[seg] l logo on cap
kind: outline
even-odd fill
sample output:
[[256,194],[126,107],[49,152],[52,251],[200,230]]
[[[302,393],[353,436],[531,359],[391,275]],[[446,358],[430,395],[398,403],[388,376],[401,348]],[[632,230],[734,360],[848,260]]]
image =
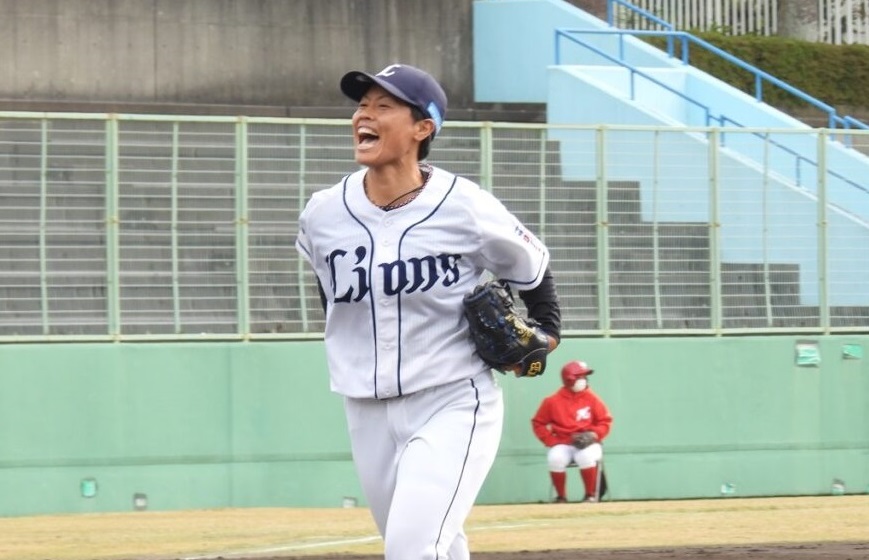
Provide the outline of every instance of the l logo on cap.
[[376,75],[381,76],[391,76],[395,74],[395,70],[402,66],[399,64],[394,64],[385,68]]

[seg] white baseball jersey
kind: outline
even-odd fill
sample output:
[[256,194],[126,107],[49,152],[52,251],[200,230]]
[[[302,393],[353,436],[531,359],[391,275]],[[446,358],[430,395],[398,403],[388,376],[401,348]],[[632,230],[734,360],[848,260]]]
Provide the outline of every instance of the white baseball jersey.
[[315,193],[300,216],[296,248],[311,264],[326,294],[327,310],[325,339],[332,391],[349,397],[386,399],[471,377],[489,368],[475,354],[463,313],[462,298],[476,286],[487,271],[522,291],[538,286],[550,259],[546,247],[493,196],[470,181],[435,167],[424,189],[410,204],[387,212],[370,203],[363,189],[364,169],[350,175],[331,188]]

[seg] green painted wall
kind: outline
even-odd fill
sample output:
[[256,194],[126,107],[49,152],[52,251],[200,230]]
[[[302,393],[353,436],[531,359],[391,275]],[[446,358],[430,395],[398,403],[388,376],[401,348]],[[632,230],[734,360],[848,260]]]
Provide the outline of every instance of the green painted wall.
[[[135,493],[145,493],[149,509],[267,506],[341,506],[345,496],[362,500],[350,458],[340,398],[329,392],[321,341],[6,345],[0,357],[0,515],[131,510]],[[507,420],[499,457],[481,495],[480,503],[533,502],[551,498],[544,449],[530,432],[530,420],[541,398],[558,387],[560,365],[570,359],[581,358],[593,364],[592,386],[607,401],[616,418],[605,458],[612,499],[663,499],[719,496],[722,484],[733,484],[737,496],[827,494],[835,477],[845,481],[847,493],[869,492],[869,360],[843,357],[846,345],[869,346],[869,335],[816,337],[821,360],[817,366],[796,366],[795,347],[800,338],[790,336],[699,338],[566,339],[550,359],[550,370],[540,379],[500,378],[505,389]],[[82,480],[96,480],[96,496],[83,497]],[[576,474],[568,488],[575,497],[581,489]]]
[[[606,400],[615,417],[613,430],[606,443],[605,463],[613,499],[658,499],[720,496],[722,484],[731,483],[740,496],[828,494],[834,477],[844,479],[848,492],[867,492],[869,485],[869,366],[865,360],[843,358],[843,348],[852,343],[867,348],[869,336],[832,336],[816,338],[822,362],[814,368],[795,365],[796,336],[763,337],[602,339],[565,341],[551,360],[557,366],[574,356],[590,362],[597,372],[590,378],[592,387]],[[508,401],[509,420],[501,455],[482,498],[493,502],[505,495],[518,500],[537,500],[548,488],[543,451],[526,426],[542,394],[558,385],[557,368],[536,380],[511,380]],[[578,474],[572,489],[579,493]]]

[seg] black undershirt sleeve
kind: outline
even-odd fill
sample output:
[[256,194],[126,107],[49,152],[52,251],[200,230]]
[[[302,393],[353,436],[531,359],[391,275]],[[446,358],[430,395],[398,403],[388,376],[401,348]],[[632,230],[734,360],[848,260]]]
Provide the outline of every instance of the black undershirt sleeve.
[[561,310],[551,269],[547,265],[542,281],[536,288],[526,291],[518,291],[519,296],[525,304],[529,317],[539,322],[542,330],[560,342],[561,322]]
[[324,313],[326,312],[327,304],[327,300],[323,288],[318,278],[317,280],[317,286],[320,299],[321,303]]

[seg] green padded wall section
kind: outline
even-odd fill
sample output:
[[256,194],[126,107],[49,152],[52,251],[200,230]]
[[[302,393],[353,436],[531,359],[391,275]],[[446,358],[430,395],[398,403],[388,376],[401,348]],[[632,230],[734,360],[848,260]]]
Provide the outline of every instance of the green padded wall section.
[[[867,336],[814,338],[802,344],[803,338],[784,336],[766,337],[601,339],[565,341],[550,359],[550,369],[542,378],[531,380],[506,380],[508,423],[499,458],[482,498],[495,502],[507,495],[517,501],[536,501],[549,490],[544,449],[530,433],[530,420],[540,399],[558,386],[558,366],[571,358],[584,359],[595,368],[590,384],[606,401],[614,416],[613,430],[605,443],[605,467],[613,499],[660,499],[722,496],[722,487],[738,496],[828,494],[834,478],[845,480],[847,492],[869,492],[869,370],[865,359],[855,358],[869,342]],[[811,350],[816,345],[820,364],[798,366],[797,349]],[[578,473],[569,488],[571,497],[581,498]],[[799,353],[812,363],[813,353]]]
[[[349,497],[364,505],[352,465],[340,398],[329,391],[322,341],[257,342],[41,344],[6,344],[0,357],[0,515],[132,510],[138,493],[148,501],[138,506],[158,510],[223,507],[341,507]],[[869,344],[869,335],[798,337],[794,336],[568,339],[550,356],[548,373],[533,380],[498,375],[505,392],[507,418],[499,456],[480,497],[479,503],[538,502],[551,498],[544,449],[532,435],[529,422],[540,400],[559,386],[559,366],[571,359],[586,359],[595,369],[591,385],[607,402],[616,420],[606,446],[605,466],[613,500],[670,499],[720,496],[723,488],[737,496],[830,494],[833,479],[844,480],[847,493],[869,491],[869,368],[861,353]],[[579,475],[570,478],[569,494],[579,497]]]

